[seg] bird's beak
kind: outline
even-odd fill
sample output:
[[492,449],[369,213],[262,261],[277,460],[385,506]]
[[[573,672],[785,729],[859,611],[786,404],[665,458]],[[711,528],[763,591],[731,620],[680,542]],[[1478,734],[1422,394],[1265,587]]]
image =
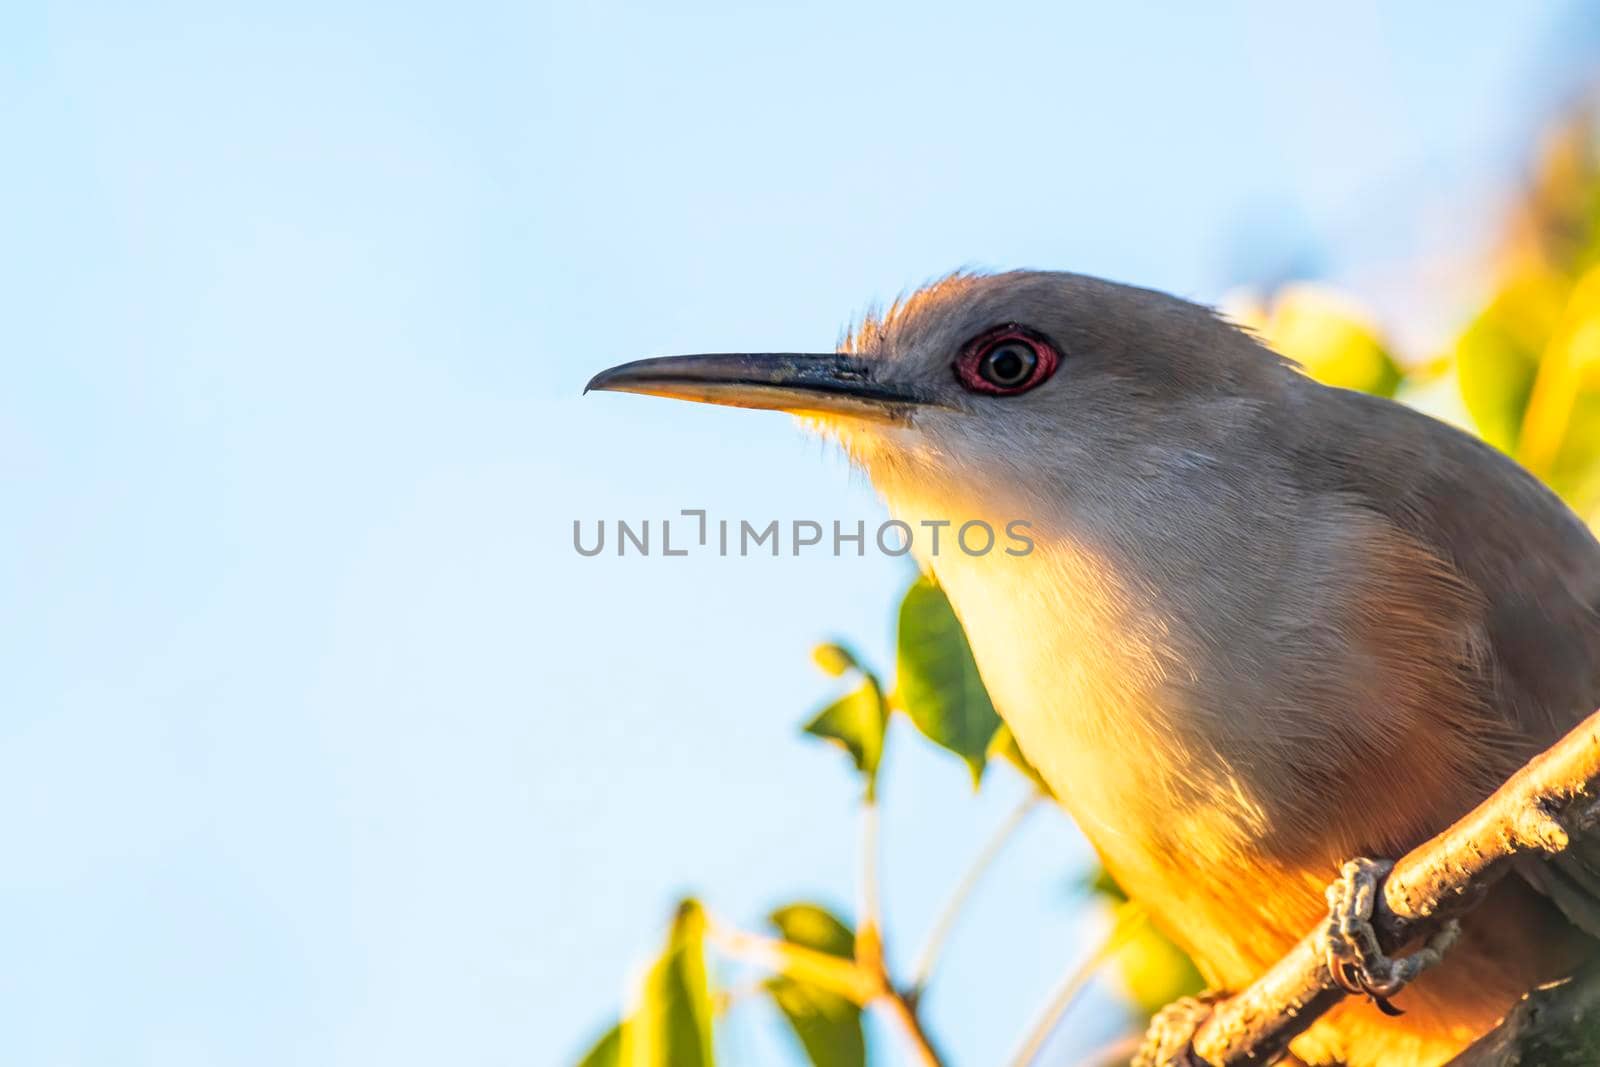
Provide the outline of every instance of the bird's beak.
[[907,388],[876,380],[871,363],[843,354],[764,353],[687,355],[644,359],[610,368],[592,378],[584,390],[628,392],[746,408],[776,410],[803,415],[905,423],[914,409],[931,401]]

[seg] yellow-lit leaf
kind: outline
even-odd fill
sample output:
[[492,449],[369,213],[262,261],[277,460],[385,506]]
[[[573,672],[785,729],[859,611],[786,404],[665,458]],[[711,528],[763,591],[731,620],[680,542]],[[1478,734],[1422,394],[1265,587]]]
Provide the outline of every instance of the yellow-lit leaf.
[[839,677],[853,670],[861,670],[858,659],[848,647],[838,643],[821,643],[814,647],[812,655],[817,666],[830,676]]
[[[864,1067],[866,1057],[860,1007],[848,999],[791,977],[779,976],[766,982],[768,990],[802,1046],[809,1063],[821,1067]],[[850,928],[826,909],[814,904],[795,904],[776,910],[769,919],[787,941],[846,959],[854,959],[855,938]]]
[[1009,726],[1002,723],[993,735],[987,749],[989,759],[1002,759],[1009,763],[1033,783],[1040,792],[1048,796],[1053,796],[1053,792],[1033,764],[1027,760],[1021,751]]
[[1180,997],[1193,995],[1204,989],[1204,981],[1186,954],[1146,919],[1139,919],[1137,927],[1130,931],[1115,955],[1116,967],[1132,999],[1147,1016]]
[[698,902],[686,899],[677,909],[664,953],[652,965],[643,982],[633,1012],[622,1026],[617,1059],[618,1067],[713,1067],[711,1020],[712,1015],[704,953],[705,916]]
[[1600,391],[1593,392],[1585,391],[1575,398],[1571,412],[1567,433],[1555,458],[1544,476],[1546,482],[1582,515],[1593,516],[1600,503]]
[[864,778],[866,796],[869,801],[875,798],[877,773],[883,750],[888,716],[887,703],[875,678],[869,674],[858,688],[825,708],[803,727],[806,733],[834,742],[845,749]]
[[1462,334],[1456,345],[1457,374],[1463,399],[1481,437],[1506,452],[1515,451],[1526,409],[1542,354],[1556,326],[1564,304],[1565,282],[1551,274],[1529,272],[1510,280]]
[[1573,499],[1591,476],[1597,457],[1592,411],[1596,387],[1600,385],[1600,268],[1590,271],[1574,285],[1540,359],[1518,438],[1517,457],[1534,473],[1546,479],[1558,492],[1582,506],[1584,502]]
[[577,1063],[576,1067],[620,1067],[622,1025],[619,1023],[612,1026]]
[[1131,998],[1145,1015],[1150,1015],[1172,1001],[1199,992],[1204,986],[1203,980],[1186,954],[1151,923],[1138,904],[1132,902],[1102,866],[1089,879],[1089,889],[1113,907],[1123,931],[1114,956],[1115,964]]
[[1355,305],[1329,289],[1308,284],[1288,285],[1277,294],[1269,318],[1257,327],[1274,349],[1299,363],[1308,375],[1328,385],[1390,397],[1401,379],[1400,371],[1376,330]]

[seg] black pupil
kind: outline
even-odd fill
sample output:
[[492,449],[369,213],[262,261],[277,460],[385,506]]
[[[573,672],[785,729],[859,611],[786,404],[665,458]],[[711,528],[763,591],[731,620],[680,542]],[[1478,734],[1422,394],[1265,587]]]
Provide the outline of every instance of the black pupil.
[[1036,357],[1030,349],[1018,343],[1009,343],[998,347],[985,358],[983,365],[986,378],[995,385],[1012,386],[1019,384],[1027,378],[1036,362]]

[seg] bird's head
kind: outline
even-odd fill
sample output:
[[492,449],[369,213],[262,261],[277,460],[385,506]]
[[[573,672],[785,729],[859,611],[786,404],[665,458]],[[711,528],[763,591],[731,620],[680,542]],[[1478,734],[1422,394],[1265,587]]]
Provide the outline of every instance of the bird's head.
[[723,354],[663,357],[624,364],[593,377],[587,389],[621,391],[793,413],[840,442],[898,510],[920,512],[1005,509],[1014,516],[1058,505],[1066,495],[1091,500],[1205,455],[1290,375],[1281,359],[1207,309],[1163,294],[1068,273],[1021,271],[993,275],[955,274],[933,284],[860,323],[833,354]]

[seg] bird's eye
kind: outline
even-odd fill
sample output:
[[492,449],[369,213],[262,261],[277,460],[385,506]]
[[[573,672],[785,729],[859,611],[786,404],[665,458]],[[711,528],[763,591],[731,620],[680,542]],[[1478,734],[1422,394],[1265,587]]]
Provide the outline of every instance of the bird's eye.
[[1059,357],[1053,345],[1036,332],[1015,324],[1007,324],[975,337],[964,346],[954,366],[958,380],[968,390],[995,395],[1013,395],[1030,389],[1047,379],[1056,369]]
[[1027,380],[1037,363],[1037,357],[1031,348],[1018,342],[1010,342],[994,347],[983,356],[979,363],[979,372],[990,384],[1007,389],[1014,388]]

